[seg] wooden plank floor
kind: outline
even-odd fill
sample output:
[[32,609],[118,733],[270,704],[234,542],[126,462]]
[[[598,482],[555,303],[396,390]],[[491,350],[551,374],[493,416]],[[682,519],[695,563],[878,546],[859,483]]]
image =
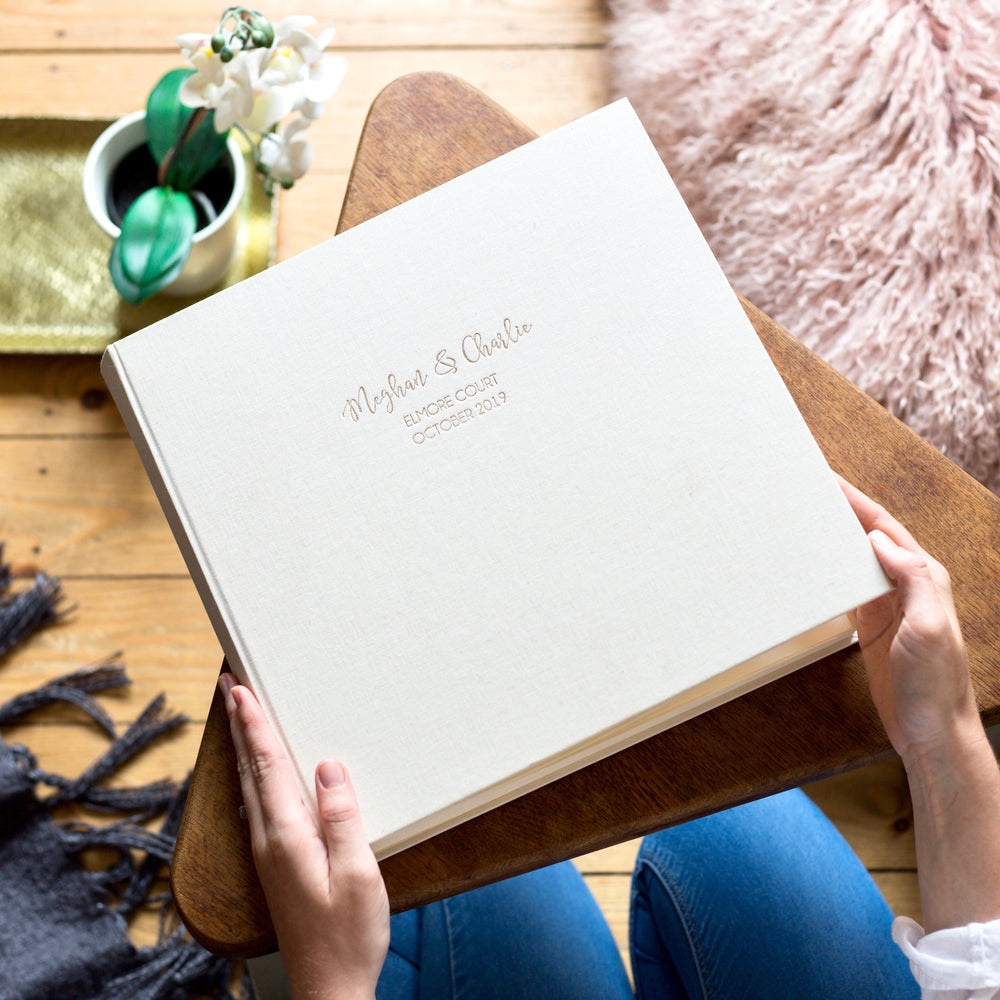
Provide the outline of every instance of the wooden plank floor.
[[[0,700],[121,649],[134,683],[127,693],[105,698],[118,725],[125,725],[160,690],[192,722],[127,769],[121,780],[137,781],[167,774],[182,776],[192,765],[221,654],[129,440],[102,384],[95,358],[0,355],[0,538],[21,582],[43,569],[62,578],[74,610],[63,623],[37,636],[0,665]],[[314,0],[305,5],[279,0],[264,11],[273,17],[306,12],[337,28],[336,48],[349,59],[348,77],[312,131],[317,160],[309,176],[281,199],[277,258],[285,259],[333,234],[354,151],[367,108],[384,84],[412,70],[448,70],[474,83],[536,131],[548,131],[604,104],[609,97],[604,46],[606,15],[601,0]],[[0,115],[117,116],[142,106],[147,91],[160,73],[180,63],[172,39],[184,31],[210,30],[223,5],[183,0],[154,9],[123,0],[0,0],[6,40],[0,51]],[[888,764],[817,783],[808,790],[856,849],[896,911],[920,917],[906,786],[898,765]],[[46,767],[74,775],[100,750],[103,741],[69,711],[52,710],[4,733],[5,739],[29,743]],[[579,860],[621,943],[627,932],[628,875],[637,846],[629,844]],[[139,919],[136,938],[149,941],[154,921]]]

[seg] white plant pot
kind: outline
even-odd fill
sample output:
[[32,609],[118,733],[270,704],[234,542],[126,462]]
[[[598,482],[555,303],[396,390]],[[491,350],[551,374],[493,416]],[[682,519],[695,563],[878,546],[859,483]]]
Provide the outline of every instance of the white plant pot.
[[[235,255],[240,217],[239,210],[246,182],[244,158],[234,138],[230,137],[227,144],[234,182],[230,198],[216,219],[196,233],[189,256],[181,272],[173,282],[161,290],[161,294],[190,295],[202,293],[216,286],[224,277]],[[138,111],[117,120],[100,135],[88,153],[83,170],[83,193],[88,208],[97,223],[113,241],[119,236],[120,230],[108,214],[108,195],[111,177],[116,166],[129,152],[146,142],[145,111]]]

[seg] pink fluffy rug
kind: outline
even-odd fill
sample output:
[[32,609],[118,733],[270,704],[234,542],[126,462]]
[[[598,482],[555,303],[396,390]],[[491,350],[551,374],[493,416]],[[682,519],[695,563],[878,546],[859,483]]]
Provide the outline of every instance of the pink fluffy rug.
[[1000,0],[609,0],[612,88],[632,101],[734,286],[985,485],[1000,490]]

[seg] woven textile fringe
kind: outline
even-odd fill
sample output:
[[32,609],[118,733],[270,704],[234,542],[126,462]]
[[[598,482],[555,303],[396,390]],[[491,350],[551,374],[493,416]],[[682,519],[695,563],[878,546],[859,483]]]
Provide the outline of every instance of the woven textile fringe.
[[[59,677],[0,706],[0,727],[59,702],[79,708],[113,740],[106,751],[75,779],[43,771],[27,747],[0,742],[0,966],[0,996],[7,1000],[178,1000],[199,995],[230,1000],[231,964],[201,949],[178,925],[169,892],[155,897],[151,890],[171,860],[188,782],[157,781],[140,787],[112,788],[100,784],[154,741],[187,721],[166,709],[164,696],[156,697],[122,735],[93,694],[129,684],[122,666],[114,659]],[[0,657],[29,634],[59,619],[62,592],[58,581],[40,574],[29,591],[5,597],[11,583],[10,570],[0,559]],[[160,940],[153,948],[135,949],[127,935],[127,919],[144,905],[160,907]],[[52,810],[70,803],[123,816],[107,825],[53,821]],[[85,870],[80,856],[98,847],[115,859],[101,870]],[[158,831],[142,825],[162,815]],[[253,993],[248,980],[243,980],[244,996]]]
[[613,90],[631,100],[734,287],[988,487],[1000,492],[1000,0],[611,0],[610,51]]
[[11,582],[10,567],[2,561],[4,546],[0,542],[0,657],[33,631],[55,620],[60,612],[61,595],[59,583],[43,574],[38,574],[32,587],[20,593],[7,595]]

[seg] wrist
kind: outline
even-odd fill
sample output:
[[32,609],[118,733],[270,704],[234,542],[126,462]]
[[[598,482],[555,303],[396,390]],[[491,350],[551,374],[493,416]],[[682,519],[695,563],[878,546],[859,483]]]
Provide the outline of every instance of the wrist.
[[1000,854],[995,831],[1000,828],[1000,768],[978,716],[956,722],[939,738],[904,757],[913,808],[917,861],[924,926],[928,932],[975,922],[983,923],[1000,917]]
[[356,986],[345,983],[340,983],[335,985],[325,984],[322,988],[316,989],[291,987],[290,992],[291,1000],[375,1000],[375,989],[368,985],[360,985]]
[[973,708],[927,739],[912,743],[900,753],[912,790],[914,786],[931,790],[942,784],[951,785],[966,772],[978,773],[986,762],[995,768],[995,756],[978,713]]
[[939,695],[933,702],[910,710],[910,715],[901,726],[903,739],[897,749],[908,771],[919,773],[926,769],[933,769],[944,764],[949,765],[987,740],[971,684],[966,683],[962,691]]
[[292,969],[287,966],[290,1000],[375,1000],[375,993],[378,976],[373,977],[360,970],[348,969],[336,964],[324,963],[321,959]]

